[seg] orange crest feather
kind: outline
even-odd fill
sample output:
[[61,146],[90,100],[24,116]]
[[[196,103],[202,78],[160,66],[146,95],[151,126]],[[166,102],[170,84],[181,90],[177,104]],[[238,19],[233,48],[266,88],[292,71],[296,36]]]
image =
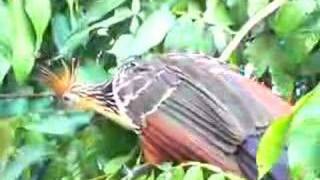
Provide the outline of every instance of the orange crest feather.
[[63,61],[62,60],[63,70],[59,73],[55,73],[43,66],[40,67],[41,75],[41,80],[49,86],[55,93],[58,97],[62,97],[62,96],[66,91],[70,90],[70,87],[75,83],[76,79],[76,69],[77,69],[79,65],[79,61],[75,59],[72,60],[71,68],[69,68],[67,64]]

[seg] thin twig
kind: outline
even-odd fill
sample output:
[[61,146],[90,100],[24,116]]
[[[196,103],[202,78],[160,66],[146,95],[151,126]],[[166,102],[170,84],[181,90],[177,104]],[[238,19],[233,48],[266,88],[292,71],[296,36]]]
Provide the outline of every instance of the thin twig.
[[17,94],[13,93],[5,94],[0,94],[0,99],[11,99],[26,98],[35,98],[50,97],[55,96],[53,95],[55,94],[51,93],[45,92],[47,93],[42,93],[26,94]]
[[287,2],[289,0],[274,0],[265,7],[259,11],[246,22],[236,34],[229,44],[227,46],[218,59],[218,60],[222,62],[226,62],[230,57],[241,41],[248,33],[253,27],[266,17],[272,13],[277,9]]

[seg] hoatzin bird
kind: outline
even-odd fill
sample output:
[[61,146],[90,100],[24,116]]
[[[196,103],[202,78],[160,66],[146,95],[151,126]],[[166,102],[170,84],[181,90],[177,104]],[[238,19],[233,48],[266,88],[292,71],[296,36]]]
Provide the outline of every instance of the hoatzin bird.
[[[220,63],[216,59],[203,55],[173,53],[155,57],[148,61],[137,59],[129,62],[122,66],[111,82],[93,85],[79,84],[76,80],[76,68],[74,64],[70,69],[66,67],[62,74],[56,74],[45,68],[42,68],[42,75],[44,80],[67,105],[84,110],[94,110],[126,128],[136,132],[140,137],[141,145],[146,163],[157,164],[167,161],[181,162],[190,160],[210,163],[219,167],[226,171],[232,172],[250,179],[257,179],[257,170],[255,158],[259,139],[265,130],[275,117],[290,113],[290,105],[272,93],[268,88],[242,76],[226,64]],[[280,162],[271,174],[274,179],[287,179],[285,162]]]

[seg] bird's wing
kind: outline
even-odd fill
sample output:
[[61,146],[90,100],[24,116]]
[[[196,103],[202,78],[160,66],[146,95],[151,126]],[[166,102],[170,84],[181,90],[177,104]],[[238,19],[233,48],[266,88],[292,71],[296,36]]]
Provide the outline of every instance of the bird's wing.
[[[240,172],[234,156],[238,148],[249,135],[259,135],[269,124],[274,115],[267,107],[251,94],[253,90],[243,85],[242,78],[226,66],[200,55],[191,55],[173,54],[160,58],[156,58],[150,62],[139,64],[133,64],[120,72],[113,82],[113,89],[118,106],[123,111],[137,124],[142,128],[142,143],[147,159],[156,162],[166,160],[199,160],[213,163],[229,171]],[[257,86],[259,91],[264,87]]]

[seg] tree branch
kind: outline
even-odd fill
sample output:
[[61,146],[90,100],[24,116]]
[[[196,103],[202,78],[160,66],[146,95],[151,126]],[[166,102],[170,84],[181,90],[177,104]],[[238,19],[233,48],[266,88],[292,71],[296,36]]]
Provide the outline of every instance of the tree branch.
[[26,94],[20,94],[10,93],[8,94],[0,94],[0,99],[11,99],[26,98],[35,98],[50,97],[54,96],[54,94],[52,93],[42,93]]
[[259,11],[246,22],[236,34],[229,44],[227,46],[218,59],[218,60],[222,62],[226,62],[230,57],[241,41],[248,33],[253,27],[266,17],[272,13],[288,1],[289,0],[274,0],[262,9]]

